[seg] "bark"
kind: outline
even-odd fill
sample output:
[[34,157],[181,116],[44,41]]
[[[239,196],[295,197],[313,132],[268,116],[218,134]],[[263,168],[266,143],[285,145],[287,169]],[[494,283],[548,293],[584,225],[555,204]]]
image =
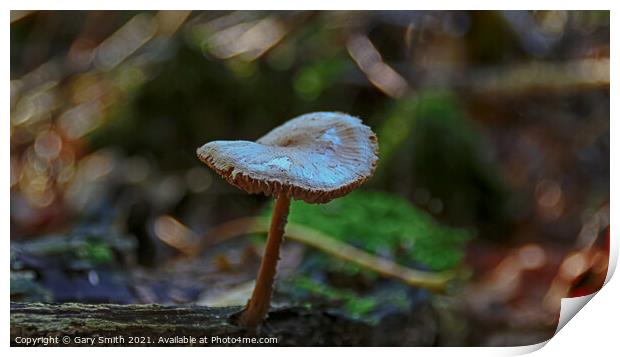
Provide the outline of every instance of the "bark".
[[[79,342],[76,337],[94,337],[94,346],[184,346],[188,345],[215,346],[237,345],[244,346],[389,346],[397,345],[408,346],[427,346],[435,343],[437,330],[434,314],[428,305],[419,307],[416,314],[409,316],[396,316],[375,326],[341,317],[327,312],[295,307],[272,310],[264,324],[254,334],[234,323],[242,307],[214,308],[195,306],[128,305],[66,303],[62,304],[32,303],[11,303],[11,346],[23,346],[24,337],[59,337],[59,343],[52,342],[49,346],[87,346],[91,344]],[[277,337],[277,343],[263,344],[253,344],[246,341],[230,341],[225,339],[238,337]],[[68,335],[71,342],[67,344],[61,339]]]

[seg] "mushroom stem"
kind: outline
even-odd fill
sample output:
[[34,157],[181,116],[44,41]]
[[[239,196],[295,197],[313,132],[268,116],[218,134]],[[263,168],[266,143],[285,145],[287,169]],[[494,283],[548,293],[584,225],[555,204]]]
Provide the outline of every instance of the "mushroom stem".
[[269,309],[277,263],[279,259],[279,250],[288,216],[291,197],[285,194],[280,194],[276,199],[269,231],[264,253],[256,281],[255,287],[252,295],[241,315],[239,319],[240,325],[252,329],[259,325],[266,315]]

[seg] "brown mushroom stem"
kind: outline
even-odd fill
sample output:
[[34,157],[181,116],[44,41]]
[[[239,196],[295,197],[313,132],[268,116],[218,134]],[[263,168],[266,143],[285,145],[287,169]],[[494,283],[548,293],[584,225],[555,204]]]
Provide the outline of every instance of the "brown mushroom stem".
[[279,259],[279,250],[284,232],[284,228],[287,222],[291,197],[285,194],[280,194],[276,199],[269,231],[264,253],[256,281],[255,287],[252,295],[239,319],[240,325],[250,328],[255,328],[265,317],[269,309],[272,292],[273,283],[276,272],[277,263]]

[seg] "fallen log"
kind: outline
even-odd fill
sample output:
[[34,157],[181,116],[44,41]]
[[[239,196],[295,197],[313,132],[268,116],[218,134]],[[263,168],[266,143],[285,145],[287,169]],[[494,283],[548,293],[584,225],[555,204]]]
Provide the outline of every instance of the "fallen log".
[[380,324],[375,326],[324,311],[298,307],[290,307],[272,310],[265,322],[255,334],[236,325],[234,321],[241,307],[214,308],[198,306],[128,305],[65,303],[61,304],[41,303],[12,303],[10,308],[11,334],[11,346],[223,346],[427,346],[435,344],[437,332],[436,320],[430,304],[419,306],[416,313],[409,316],[400,315],[385,319]]

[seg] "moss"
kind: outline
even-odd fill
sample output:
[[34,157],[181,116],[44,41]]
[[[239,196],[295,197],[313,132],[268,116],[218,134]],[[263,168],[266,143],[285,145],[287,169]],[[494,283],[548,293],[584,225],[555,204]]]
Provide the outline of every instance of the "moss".
[[36,301],[49,302],[53,301],[53,296],[52,292],[45,288],[35,280],[35,274],[31,272],[17,272],[11,271],[10,280],[10,296],[12,301],[21,301],[32,302]]
[[[369,252],[395,260],[402,264],[426,267],[433,270],[444,270],[456,267],[463,259],[463,247],[470,235],[465,230],[446,227],[436,223],[430,215],[416,208],[406,200],[390,194],[374,191],[357,191],[324,205],[312,205],[297,201],[292,202],[289,221],[307,226],[322,232],[334,238],[351,244]],[[342,264],[331,257],[321,256],[320,262],[327,264],[336,269],[340,266],[352,273],[358,273],[358,268]],[[269,206],[263,213],[267,217],[272,210]]]
[[104,263],[111,262],[114,258],[113,252],[108,244],[105,242],[97,240],[86,241],[77,251],[77,255],[81,258],[96,263]]
[[[142,321],[138,320],[132,321],[111,321],[107,319],[91,318],[85,319],[81,325],[88,330],[105,332],[106,331],[133,330],[133,329],[138,330],[144,329],[144,326],[147,325],[147,321]],[[162,333],[174,331],[179,326],[172,324],[159,323],[155,324],[148,324],[148,329],[150,333],[156,332],[157,333]]]
[[355,317],[361,317],[366,316],[375,309],[378,304],[375,298],[361,298],[358,297],[354,298],[348,298],[344,306],[345,311],[346,311]]
[[[297,201],[292,202],[289,221],[307,226],[366,251],[394,260],[403,265],[420,269],[443,270],[454,268],[462,262],[464,245],[471,235],[464,230],[441,226],[428,214],[416,208],[406,200],[387,193],[359,190],[324,205],[312,205]],[[294,277],[279,282],[278,291],[297,301],[326,304],[350,317],[374,324],[378,323],[385,314],[409,311],[416,298],[411,296],[413,288],[394,282],[387,282],[387,286],[378,283],[379,276],[363,268],[314,250],[308,250],[303,262],[298,268]],[[262,215],[269,216],[272,207],[267,207]]]
[[[434,198],[440,199],[442,204],[441,215],[447,221],[460,226],[475,227],[482,236],[494,239],[500,239],[513,220],[515,205],[518,201],[503,180],[501,168],[495,157],[495,149],[487,139],[484,131],[470,115],[467,109],[453,92],[438,90],[429,90],[395,101],[388,111],[381,114],[386,118],[377,129],[380,147],[380,164],[375,179],[389,184],[394,182],[394,178],[389,176],[396,174],[415,178],[410,194],[425,191]],[[430,200],[421,199],[420,205],[428,205]]]
[[361,297],[356,293],[349,289],[340,289],[319,283],[310,278],[298,276],[287,283],[299,292],[304,292],[317,297],[324,298],[339,302],[343,310],[352,317],[362,319],[368,316],[375,308],[379,302],[375,297]]

